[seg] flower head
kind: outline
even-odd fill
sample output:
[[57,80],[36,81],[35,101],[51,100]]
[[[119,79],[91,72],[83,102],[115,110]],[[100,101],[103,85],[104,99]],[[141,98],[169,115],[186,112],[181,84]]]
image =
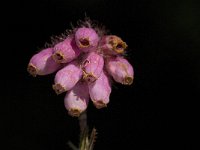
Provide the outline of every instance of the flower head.
[[99,33],[106,33],[100,28],[98,29],[92,25],[86,22],[87,26],[83,25],[80,27],[75,28],[73,32],[64,37],[63,41],[58,42],[50,48],[45,49],[40,52],[32,57],[28,65],[28,72],[34,76],[39,75],[44,75],[52,73],[60,69],[55,76],[53,88],[57,94],[60,94],[67,91],[64,101],[65,106],[71,116],[79,116],[82,112],[86,110],[88,105],[89,99],[93,102],[94,106],[99,109],[107,106],[110,100],[111,88],[111,80],[114,79],[114,81],[118,82],[125,85],[131,85],[133,81],[134,77],[134,71],[132,65],[127,61],[123,55],[128,45],[119,37],[115,35],[111,35],[101,34]]

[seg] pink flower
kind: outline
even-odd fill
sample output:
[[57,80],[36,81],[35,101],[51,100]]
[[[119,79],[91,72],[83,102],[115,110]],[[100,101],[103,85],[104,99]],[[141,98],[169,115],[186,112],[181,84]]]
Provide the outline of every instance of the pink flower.
[[96,108],[100,109],[101,108],[106,107],[109,102],[109,98],[111,91],[111,86],[109,80],[107,76],[103,71],[101,74],[101,75],[95,82],[91,83],[88,84],[89,90],[89,92],[91,99],[96,107]]
[[83,59],[81,66],[82,66],[83,74],[83,79],[87,81],[88,82],[93,82],[98,79],[101,74],[101,73],[103,69],[104,64],[104,60],[102,56],[94,52],[89,52],[91,53],[86,54]]
[[115,35],[106,35],[106,29],[96,26],[91,22],[87,20],[80,25],[81,27],[76,27],[71,31],[67,32],[58,38],[60,39],[64,39],[64,41],[57,43],[57,37],[52,42],[53,48],[48,48],[43,50],[37,54],[32,57],[28,65],[27,69],[30,74],[34,76],[39,75],[44,75],[52,73],[59,70],[55,76],[53,88],[58,95],[64,92],[68,92],[67,93],[64,100],[64,104],[68,112],[72,116],[78,116],[87,109],[89,98],[90,98],[96,108],[100,109],[101,108],[106,107],[110,100],[109,100],[111,92],[111,79],[112,77],[115,81],[125,85],[130,85],[133,83],[134,75],[134,71],[132,66],[123,56],[128,45],[119,37]]
[[59,43],[54,46],[54,50],[53,59],[58,63],[66,63],[71,61],[76,58],[80,55],[80,51],[76,45],[73,36],[68,36],[70,37],[67,37],[64,41]]
[[112,57],[107,59],[106,64],[106,68],[109,73],[114,79],[117,82],[121,83],[125,85],[128,85],[132,84],[134,77],[134,71],[132,66],[127,60],[123,58],[118,56],[119,57]]
[[30,60],[29,64],[28,65],[27,70],[31,75],[35,77],[37,75],[45,75],[50,74],[58,70],[61,66],[54,61],[51,56],[52,56],[53,51],[52,48],[47,48],[42,50],[38,53],[34,55],[33,56]]
[[115,55],[124,53],[124,51],[127,47],[126,43],[123,40],[117,36],[113,35],[106,35],[108,36],[104,36],[101,40],[100,43],[100,47],[104,54],[111,55]]
[[79,82],[73,87],[74,88],[69,91],[68,92],[65,97],[64,101],[65,107],[68,111],[68,112],[71,116],[75,116],[78,117],[82,112],[86,110],[88,104],[89,98],[88,88],[86,83],[84,82]]
[[84,52],[87,52],[92,51],[96,49],[98,45],[99,37],[95,30],[91,28],[81,27],[83,28],[78,28],[76,32],[75,33],[75,37],[76,43],[79,48],[80,49]]
[[78,81],[82,78],[82,71],[79,66],[77,62],[75,61],[74,61],[70,63],[65,67],[57,72],[54,80],[55,81],[55,85],[54,83],[53,88],[57,94],[60,94],[73,88]]

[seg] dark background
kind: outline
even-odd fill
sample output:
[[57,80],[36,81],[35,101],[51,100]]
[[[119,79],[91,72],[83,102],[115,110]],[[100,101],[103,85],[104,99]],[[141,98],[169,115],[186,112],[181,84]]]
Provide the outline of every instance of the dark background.
[[3,13],[5,20],[0,23],[6,26],[2,29],[7,32],[1,47],[3,62],[1,66],[3,78],[2,77],[3,89],[1,101],[7,103],[1,107],[5,112],[5,121],[2,121],[6,134],[4,138],[8,143],[5,148],[10,149],[33,150],[65,150],[69,149],[66,143],[70,140],[76,144],[78,144],[79,133],[78,118],[69,117],[64,107],[63,102],[64,94],[57,96],[51,88],[55,74],[51,75],[34,78],[27,73],[26,68],[29,61],[33,54],[43,47],[45,43],[50,41],[51,36],[60,34],[70,27],[70,23],[76,25],[76,21],[85,17],[85,13],[92,19],[97,20],[108,28],[112,34],[116,34],[126,41],[129,46],[128,55],[128,59],[134,67],[135,73],[135,79],[133,85],[129,86],[123,86],[118,84],[114,84],[108,108],[100,110],[95,109],[91,102],[89,105],[88,112],[88,122],[91,129],[94,125],[98,132],[98,138],[95,146],[95,150],[128,149],[143,150],[166,149],[190,149],[194,148],[196,129],[197,111],[196,104],[199,99],[197,98],[200,85],[200,65],[199,61],[200,55],[200,20],[199,22],[200,14],[199,6],[193,1],[176,1],[134,0],[129,2],[125,1],[105,0],[90,0],[86,1],[76,0],[71,1],[65,0],[56,0],[24,1],[20,0],[18,1],[8,2]]

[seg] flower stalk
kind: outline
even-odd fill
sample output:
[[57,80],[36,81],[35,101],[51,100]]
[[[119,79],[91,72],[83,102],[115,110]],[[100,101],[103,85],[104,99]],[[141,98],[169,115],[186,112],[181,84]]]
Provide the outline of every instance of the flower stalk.
[[80,140],[79,147],[76,147],[70,140],[68,143],[69,147],[73,150],[93,150],[95,141],[96,139],[97,132],[95,128],[93,128],[89,136],[89,129],[87,123],[87,112],[85,111],[79,116],[78,120],[79,118],[80,134]]

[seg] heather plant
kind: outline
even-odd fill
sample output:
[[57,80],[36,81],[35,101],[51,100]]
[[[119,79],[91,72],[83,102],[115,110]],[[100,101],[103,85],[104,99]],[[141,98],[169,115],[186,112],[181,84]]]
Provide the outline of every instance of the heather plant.
[[[31,75],[35,77],[38,75],[47,75],[55,72],[55,79],[52,86],[56,94],[60,94],[66,92],[66,95],[64,99],[64,105],[70,116],[79,117],[81,133],[81,136],[79,148],[81,150],[92,150],[96,133],[96,129],[93,129],[90,135],[88,133],[88,129],[86,120],[87,118],[86,112],[89,102],[92,102],[97,109],[100,109],[108,106],[110,99],[113,81],[126,85],[130,85],[133,83],[134,75],[134,71],[132,66],[125,57],[127,45],[121,38],[115,35],[110,35],[106,33],[104,28],[99,27],[93,23],[88,18],[79,25],[68,32],[54,39],[50,45],[46,48],[33,55],[28,64],[27,70]],[[74,149],[78,149],[70,141],[69,145]]]

